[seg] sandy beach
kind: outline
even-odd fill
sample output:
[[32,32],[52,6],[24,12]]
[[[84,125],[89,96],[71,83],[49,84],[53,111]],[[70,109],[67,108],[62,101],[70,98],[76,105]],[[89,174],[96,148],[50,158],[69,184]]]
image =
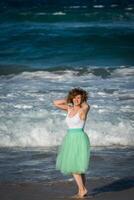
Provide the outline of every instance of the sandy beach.
[[[53,200],[64,199],[72,199],[72,197],[77,191],[76,185],[75,184],[73,180],[71,181],[60,182],[50,183],[1,183],[0,186],[0,194],[1,200],[32,200],[44,200],[44,199],[48,200],[55,199]],[[87,187],[90,194],[86,197],[84,199],[105,200],[109,199],[110,200],[125,200],[127,199],[132,200],[134,197],[134,177],[125,177],[127,178],[120,179],[102,178],[92,179],[87,181]]]

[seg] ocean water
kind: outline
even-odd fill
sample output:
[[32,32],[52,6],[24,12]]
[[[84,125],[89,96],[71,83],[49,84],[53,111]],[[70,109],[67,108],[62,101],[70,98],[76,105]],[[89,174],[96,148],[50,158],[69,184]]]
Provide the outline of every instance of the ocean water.
[[[134,5],[133,1],[120,2],[111,0],[107,1],[86,1],[71,1],[67,3],[63,1],[59,1],[55,4],[48,1],[7,1],[0,1],[1,16],[0,14],[0,160],[1,164],[0,181],[30,181],[46,181],[62,179],[62,175],[55,171],[55,163],[57,148],[61,143],[66,131],[67,127],[65,123],[66,112],[54,107],[53,100],[66,97],[68,91],[74,87],[81,87],[89,92],[89,97],[88,101],[91,107],[86,124],[85,129],[90,139],[92,147],[92,165],[88,172],[88,177],[109,176],[119,177],[132,175],[133,168],[134,128],[134,30]],[[124,168],[119,170],[120,163],[124,163]],[[109,165],[105,166],[108,161]]]
[[1,12],[0,19],[0,61],[2,72],[4,74],[21,72],[27,70],[39,69],[46,70],[65,69],[78,67],[82,66],[82,68],[94,66],[103,67],[108,66],[110,67],[115,66],[117,67],[122,65],[129,66],[134,64],[133,52],[134,52],[134,4],[132,0],[124,1],[121,2],[109,0],[98,1],[68,1],[70,2],[62,1],[51,2],[44,0],[16,0],[12,1],[8,0],[2,0],[0,3],[0,8]]
[[[0,148],[0,162],[1,160],[0,169],[0,182],[3,183],[15,182],[19,183],[26,182],[42,182],[49,183],[67,181],[72,181],[73,177],[71,175],[67,175],[61,174],[59,170],[55,170],[55,166],[57,151],[57,147],[24,147],[26,148],[18,147],[9,148]],[[89,169],[86,173],[86,177],[89,182],[92,179],[105,178],[109,178],[120,179],[134,176],[133,164],[134,162],[134,148],[123,148],[125,147],[120,148],[92,147],[91,150],[91,157],[90,162]]]

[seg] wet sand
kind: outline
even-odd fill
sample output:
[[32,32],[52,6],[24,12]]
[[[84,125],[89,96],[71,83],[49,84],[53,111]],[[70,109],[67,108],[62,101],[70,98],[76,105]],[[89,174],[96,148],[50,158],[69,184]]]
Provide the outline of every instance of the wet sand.
[[[3,200],[53,200],[63,199],[67,200],[72,199],[71,197],[77,192],[77,188],[75,183],[74,180],[73,181],[69,181],[49,183],[33,183],[35,182],[27,183],[0,183],[0,199]],[[87,180],[88,196],[83,199],[105,200],[128,200],[126,199],[133,200],[134,198],[134,177],[128,177],[120,179],[105,178],[91,179]]]

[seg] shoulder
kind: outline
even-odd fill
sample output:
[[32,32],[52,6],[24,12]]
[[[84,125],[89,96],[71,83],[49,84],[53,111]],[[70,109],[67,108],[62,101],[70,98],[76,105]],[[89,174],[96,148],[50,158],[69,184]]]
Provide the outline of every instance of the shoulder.
[[87,103],[85,103],[81,106],[80,113],[81,118],[84,118],[85,119],[90,109],[90,105]]
[[70,112],[73,108],[74,107],[68,104],[67,107],[67,111]]
[[83,102],[81,106],[82,110],[89,111],[90,110],[90,106],[87,102]]
[[88,112],[90,108],[90,105],[88,104],[83,106],[82,106],[79,111],[80,117],[82,120],[86,120]]

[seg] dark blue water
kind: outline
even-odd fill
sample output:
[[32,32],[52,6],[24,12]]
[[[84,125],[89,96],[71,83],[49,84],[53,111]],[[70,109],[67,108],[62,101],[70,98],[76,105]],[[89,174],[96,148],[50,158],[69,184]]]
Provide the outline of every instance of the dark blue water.
[[[0,170],[0,182],[53,182],[57,181],[70,180],[74,178],[70,175],[65,175],[56,170],[55,167],[57,151],[57,148],[43,148],[36,148],[0,148],[0,157],[1,161]],[[134,169],[133,165],[134,161],[134,148],[116,148],[118,149],[98,147],[97,149],[91,148],[91,156],[89,168],[86,174],[87,179],[96,178],[105,178],[109,177],[116,178],[122,178],[130,176],[134,176]]]
[[0,30],[0,73],[3,74],[20,71],[39,69],[55,70],[55,68],[62,69],[72,69],[82,67],[84,70],[88,65],[88,68],[96,66],[103,67],[107,66],[111,67],[115,66],[117,67],[121,65],[130,66],[134,65],[134,11],[134,5],[133,1],[95,1],[69,1],[68,3],[65,1],[31,1],[9,1],[1,1]]

